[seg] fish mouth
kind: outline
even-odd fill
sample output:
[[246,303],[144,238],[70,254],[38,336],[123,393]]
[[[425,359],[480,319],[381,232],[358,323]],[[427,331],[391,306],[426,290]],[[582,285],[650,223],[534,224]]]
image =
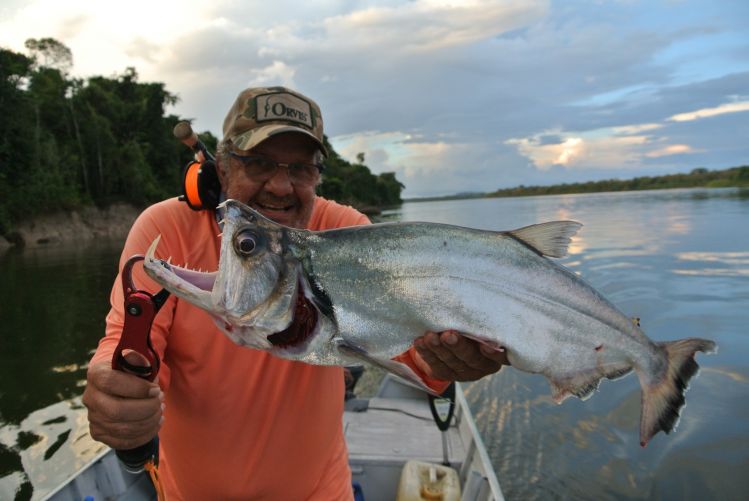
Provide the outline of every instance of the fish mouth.
[[213,311],[215,308],[211,300],[211,294],[216,281],[217,272],[203,272],[171,264],[169,260],[157,259],[154,254],[161,237],[160,234],[152,243],[145,255],[144,268],[149,276],[178,297],[182,298],[206,310]]
[[317,329],[318,319],[318,311],[305,295],[303,287],[301,283],[299,283],[296,303],[292,321],[288,327],[281,331],[267,336],[267,339],[274,347],[282,349],[291,349],[305,345],[308,340],[313,336]]
[[[229,314],[226,310],[213,303],[213,289],[216,284],[217,272],[203,272],[175,265],[168,260],[155,258],[155,251],[160,240],[160,236],[153,241],[145,256],[144,268],[150,277],[175,295],[205,310],[211,314],[219,327],[231,332],[237,327],[253,328],[252,324],[244,326],[242,320]],[[297,290],[292,319],[286,329],[267,335],[262,335],[266,341],[254,347],[269,350],[278,354],[297,356],[306,352],[319,330],[319,311],[306,294],[307,290],[300,279],[297,284]],[[248,342],[243,337],[241,341]],[[260,334],[261,330],[255,334]]]

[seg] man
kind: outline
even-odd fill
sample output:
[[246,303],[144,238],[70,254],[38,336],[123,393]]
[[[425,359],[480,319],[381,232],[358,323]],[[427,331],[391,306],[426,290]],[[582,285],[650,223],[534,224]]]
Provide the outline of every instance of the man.
[[[352,499],[351,479],[342,428],[344,379],[341,367],[325,367],[278,359],[264,352],[236,346],[214,326],[206,312],[171,296],[154,321],[151,334],[154,347],[163,361],[157,384],[111,369],[111,358],[123,327],[123,294],[118,277],[113,288],[106,332],[91,362],[83,401],[88,409],[92,437],[118,449],[130,449],[145,443],[158,433],[161,441],[160,476],[168,499]],[[322,118],[318,106],[305,96],[283,87],[244,89],[225,118],[216,167],[224,195],[244,202],[282,225],[316,230],[370,223],[366,217],[355,210],[314,195],[320,179],[320,159],[324,155]],[[157,235],[162,235],[159,251],[171,256],[173,262],[204,269],[218,268],[220,230],[213,211],[195,212],[174,198],[149,207],[136,221],[125,244],[120,265],[131,255],[144,252]],[[442,334],[428,333],[415,342],[415,348],[398,358],[419,372],[435,388],[443,388],[448,380],[472,380],[497,371],[506,360],[503,353],[491,351],[449,330]],[[156,291],[159,287],[138,268],[133,275],[136,285]]]

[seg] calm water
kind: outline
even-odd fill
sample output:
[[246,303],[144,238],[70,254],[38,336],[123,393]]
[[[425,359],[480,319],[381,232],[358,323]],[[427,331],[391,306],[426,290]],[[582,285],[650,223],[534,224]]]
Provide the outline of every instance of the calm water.
[[[718,355],[697,357],[702,369],[687,395],[688,405],[677,430],[669,436],[660,434],[643,450],[638,443],[640,393],[636,376],[602,384],[600,391],[584,403],[572,398],[559,405],[553,404],[546,379],[509,369],[467,387],[467,393],[507,499],[744,499],[749,487],[749,254],[749,193],[735,190],[674,190],[668,191],[439,202],[408,204],[383,216],[387,219],[421,220],[503,230],[547,220],[572,218],[585,224],[562,263],[581,275],[629,315],[641,317],[644,331],[656,341],[695,336],[712,338],[721,346]],[[104,243],[86,248],[5,253],[0,260],[0,499],[40,497],[101,449],[88,438],[86,421],[79,399],[85,376],[85,364],[100,335],[119,250],[117,243]]]

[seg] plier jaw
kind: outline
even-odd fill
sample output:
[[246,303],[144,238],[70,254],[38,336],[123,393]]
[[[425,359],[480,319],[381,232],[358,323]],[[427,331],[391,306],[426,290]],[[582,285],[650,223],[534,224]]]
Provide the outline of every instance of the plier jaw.
[[[125,316],[123,331],[112,359],[112,368],[133,374],[144,379],[153,381],[158,373],[160,366],[160,358],[151,343],[150,333],[153,321],[156,315],[168,298],[169,293],[165,288],[155,294],[139,289],[134,285],[132,278],[133,266],[139,261],[144,260],[144,255],[134,255],[127,260],[123,268],[121,275],[124,297],[124,312]],[[140,363],[135,364],[127,361],[125,356],[133,352],[140,357]]]

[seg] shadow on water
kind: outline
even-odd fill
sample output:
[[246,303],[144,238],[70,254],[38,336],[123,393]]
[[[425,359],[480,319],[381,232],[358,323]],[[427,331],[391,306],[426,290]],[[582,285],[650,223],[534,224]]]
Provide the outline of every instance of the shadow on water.
[[100,241],[87,245],[18,250],[12,249],[0,255],[0,337],[2,344],[0,371],[0,499],[28,499],[46,485],[45,478],[57,483],[52,465],[74,465],[80,463],[70,446],[88,432],[87,425],[81,427],[82,408],[78,399],[84,386],[87,363],[103,332],[109,294],[115,276],[122,243],[115,241]]

